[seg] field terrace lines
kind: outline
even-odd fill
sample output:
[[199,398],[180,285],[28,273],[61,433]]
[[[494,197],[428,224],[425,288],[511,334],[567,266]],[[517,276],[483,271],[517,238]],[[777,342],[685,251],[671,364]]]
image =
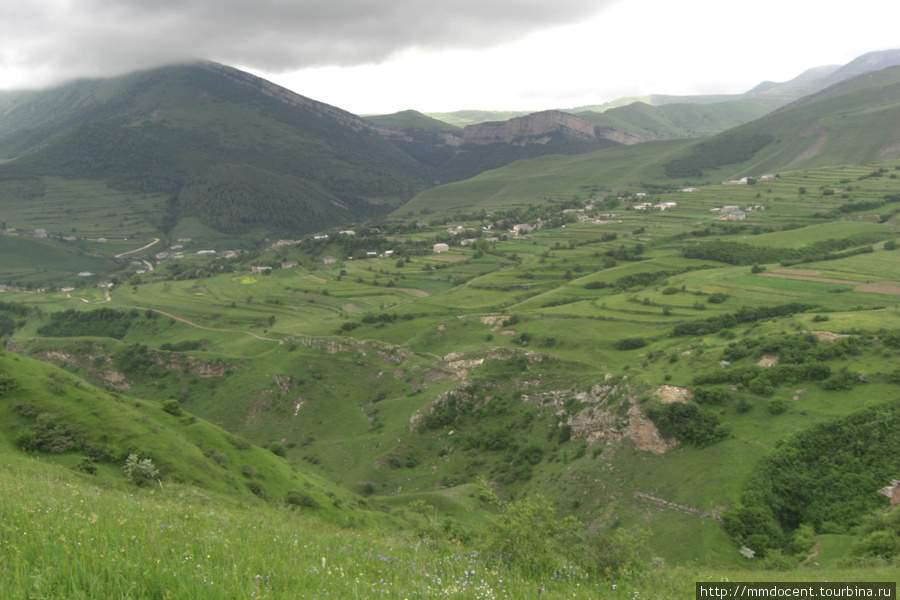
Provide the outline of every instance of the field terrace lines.
[[250,336],[259,340],[276,342],[281,343],[281,339],[267,338],[259,335],[252,332],[244,331],[238,329],[216,328],[208,327],[200,325],[178,316],[156,309],[141,307],[132,307],[141,310],[149,310],[187,324],[198,329],[210,331],[239,333]]

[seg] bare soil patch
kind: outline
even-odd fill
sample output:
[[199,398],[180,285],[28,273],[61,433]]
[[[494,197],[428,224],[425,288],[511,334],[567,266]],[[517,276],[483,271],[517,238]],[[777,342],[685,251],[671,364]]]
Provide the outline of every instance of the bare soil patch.
[[839,334],[831,332],[821,331],[812,331],[811,333],[816,336],[819,341],[833,341],[838,339],[850,337],[846,334]]
[[855,288],[856,291],[894,295],[900,295],[900,283],[896,282],[884,281],[882,282],[860,285]]

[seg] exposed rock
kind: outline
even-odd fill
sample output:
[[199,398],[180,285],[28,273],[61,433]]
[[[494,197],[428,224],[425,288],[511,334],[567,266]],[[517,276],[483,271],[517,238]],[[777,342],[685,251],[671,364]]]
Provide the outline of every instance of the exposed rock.
[[666,403],[678,402],[685,403],[695,395],[688,389],[675,386],[663,385],[654,392],[654,394],[661,402]]
[[551,140],[551,134],[560,133],[570,137],[593,141],[597,139],[593,124],[588,120],[564,112],[551,110],[532,114],[497,123],[484,123],[466,126],[463,135],[463,143],[481,145],[499,143],[522,145],[532,143],[544,144]]
[[767,354],[762,356],[760,360],[757,362],[757,366],[766,367],[774,366],[778,364],[779,360],[777,356]]

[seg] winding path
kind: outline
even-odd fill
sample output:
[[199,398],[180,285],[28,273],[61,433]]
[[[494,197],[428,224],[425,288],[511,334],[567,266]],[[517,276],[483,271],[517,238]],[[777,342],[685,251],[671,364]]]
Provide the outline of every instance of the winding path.
[[134,308],[138,310],[150,310],[157,313],[171,318],[189,325],[198,329],[210,331],[238,333],[248,335],[262,341],[269,341],[281,343],[282,340],[278,339],[264,337],[251,332],[236,329],[216,328],[208,327],[197,324],[181,317],[156,309],[141,307],[127,307],[130,308]]
[[161,238],[154,238],[150,243],[138,248],[128,251],[115,255],[115,258],[121,258],[127,255],[141,251],[151,247],[159,242]]

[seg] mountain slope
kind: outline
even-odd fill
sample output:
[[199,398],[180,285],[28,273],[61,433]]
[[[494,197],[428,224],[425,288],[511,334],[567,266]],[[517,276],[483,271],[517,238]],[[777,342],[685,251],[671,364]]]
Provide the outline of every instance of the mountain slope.
[[[0,102],[3,125],[0,155],[13,160],[0,168],[3,179],[31,179],[49,176],[104,181],[118,189],[171,195],[169,215],[159,226],[165,231],[184,217],[196,216],[209,226],[230,233],[246,233],[255,227],[281,234],[302,233],[384,212],[387,206],[400,204],[422,187],[421,166],[385,141],[369,123],[345,111],[305,98],[243,72],[209,62],[158,69],[103,81],[79,82],[52,91],[10,95]],[[267,184],[262,193],[256,193],[261,181]]]
[[900,66],[852,78],[798,102],[793,106],[705,139],[659,141],[599,151],[574,157],[555,156],[520,162],[453,184],[427,190],[397,211],[398,216],[423,211],[448,211],[489,210],[508,205],[521,205],[547,198],[566,198],[589,189],[605,190],[614,194],[648,185],[676,187],[688,182],[721,181],[736,177],[841,164],[867,164],[892,160],[900,155]]

